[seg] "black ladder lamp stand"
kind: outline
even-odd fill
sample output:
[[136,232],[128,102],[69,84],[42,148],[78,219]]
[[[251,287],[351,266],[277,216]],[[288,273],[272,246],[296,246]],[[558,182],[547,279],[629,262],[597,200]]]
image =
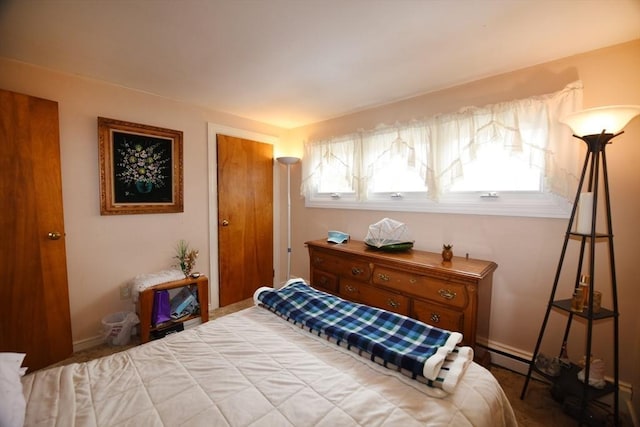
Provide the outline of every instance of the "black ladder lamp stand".
[[[551,294],[521,395],[523,400],[540,350],[551,309],[555,308],[568,315],[563,341],[563,348],[568,340],[573,315],[577,315],[586,319],[587,325],[584,377],[580,399],[581,403],[580,410],[581,423],[585,421],[587,404],[590,398],[589,383],[590,373],[593,319],[613,318],[614,335],[613,340],[614,364],[613,368],[614,384],[607,384],[604,393],[614,392],[614,414],[616,426],[619,421],[619,340],[618,303],[614,255],[609,187],[605,149],[612,139],[621,134],[623,129],[632,119],[640,114],[640,106],[626,105],[593,108],[570,114],[561,121],[571,127],[575,137],[586,143],[587,151],[575,199],[571,213]],[[587,249],[589,275],[591,282],[588,292],[588,303],[583,312],[575,313],[571,309],[571,300],[556,300],[555,296],[563,265],[569,240],[577,240],[581,243],[575,285],[577,289]],[[613,310],[603,309],[594,314],[594,290],[597,286],[595,272],[595,250],[596,240],[608,242]],[[607,230],[604,234],[596,232],[598,203],[602,185]],[[589,198],[581,202],[585,184]],[[579,214],[576,228],[573,227],[577,211]],[[575,382],[579,381],[576,376]]]

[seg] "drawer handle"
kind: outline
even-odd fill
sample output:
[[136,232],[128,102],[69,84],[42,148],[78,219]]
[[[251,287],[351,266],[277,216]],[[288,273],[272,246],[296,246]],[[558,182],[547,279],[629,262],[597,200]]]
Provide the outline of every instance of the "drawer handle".
[[398,308],[400,305],[401,304],[391,299],[387,299],[389,300],[387,302],[390,307],[394,308]]
[[324,262],[323,258],[319,257],[315,257],[314,260],[314,264],[320,264]]
[[388,281],[390,280],[389,276],[385,275],[386,274],[379,273],[378,276],[379,279],[383,281]]
[[409,279],[409,283],[412,284],[413,284],[417,283],[417,279],[413,277]]
[[345,288],[347,292],[354,293],[357,291],[357,290],[358,289],[351,285],[346,285]]
[[441,322],[440,321],[440,315],[436,313],[431,313],[431,314],[430,318],[432,322],[437,323]]
[[440,289],[438,292],[439,295],[444,298],[448,300],[451,300],[455,298],[457,294],[454,292],[448,289]]
[[323,276],[319,279],[320,284],[325,285],[329,282],[328,281],[327,277]]
[[352,269],[351,271],[354,276],[361,274],[364,271],[356,267],[352,267]]

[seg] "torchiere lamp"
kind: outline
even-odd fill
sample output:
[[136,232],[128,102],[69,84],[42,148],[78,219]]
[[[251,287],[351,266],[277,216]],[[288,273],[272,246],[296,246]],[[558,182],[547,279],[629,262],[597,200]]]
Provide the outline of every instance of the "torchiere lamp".
[[[570,127],[575,137],[585,142],[587,146],[587,150],[554,282],[551,295],[521,395],[523,400],[536,361],[552,307],[568,313],[560,357],[566,358],[566,346],[573,316],[586,318],[587,330],[585,355],[584,382],[580,408],[581,422],[586,416],[587,403],[595,393],[586,383],[591,384],[590,372],[592,340],[592,324],[594,320],[612,318],[614,326],[613,346],[614,358],[614,384],[605,384],[602,389],[603,393],[614,392],[615,424],[619,419],[619,317],[611,215],[610,197],[605,149],[612,139],[621,134],[623,129],[632,119],[640,114],[640,106],[630,105],[611,106],[592,108],[570,114],[561,121]],[[573,307],[569,308],[571,300],[556,300],[555,296],[563,265],[568,243],[572,239],[581,241],[575,283],[577,292],[585,258],[585,252],[588,243],[588,269],[591,280],[585,305],[576,312]],[[607,310],[594,305],[595,271],[595,251],[596,240],[608,242],[609,249],[610,273],[613,309]],[[596,233],[598,198],[602,186],[604,197],[604,209],[607,231],[603,233]],[[577,222],[574,229],[574,218]]]
[[279,163],[287,165],[287,280],[291,279],[290,278],[291,268],[291,255],[292,251],[291,244],[291,208],[290,173],[290,166],[300,161],[300,158],[294,157],[288,157],[279,157],[276,159]]

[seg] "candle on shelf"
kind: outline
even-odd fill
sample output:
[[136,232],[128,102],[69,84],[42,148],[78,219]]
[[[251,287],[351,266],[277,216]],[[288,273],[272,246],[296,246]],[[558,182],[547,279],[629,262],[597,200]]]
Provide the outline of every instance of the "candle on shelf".
[[579,287],[582,289],[583,297],[583,308],[588,308],[589,302],[589,285],[590,287],[589,275],[585,274],[581,274],[579,283]]
[[601,308],[601,300],[602,296],[601,292],[597,291],[593,291],[593,313],[599,313]]
[[593,192],[584,192],[580,194],[578,206],[578,212],[576,230],[577,233],[586,234],[591,234],[592,224],[593,196]]
[[583,289],[579,288],[575,288],[573,296],[571,302],[571,311],[578,312],[582,312],[583,310]]

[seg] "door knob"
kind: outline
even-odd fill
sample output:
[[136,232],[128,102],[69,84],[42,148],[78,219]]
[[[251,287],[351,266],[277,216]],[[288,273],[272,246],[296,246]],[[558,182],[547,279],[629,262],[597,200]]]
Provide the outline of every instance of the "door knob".
[[59,240],[61,237],[61,233],[54,231],[50,232],[49,232],[47,236],[49,240]]
[[225,219],[222,222],[222,226],[225,227],[227,227],[229,225],[229,221]]

